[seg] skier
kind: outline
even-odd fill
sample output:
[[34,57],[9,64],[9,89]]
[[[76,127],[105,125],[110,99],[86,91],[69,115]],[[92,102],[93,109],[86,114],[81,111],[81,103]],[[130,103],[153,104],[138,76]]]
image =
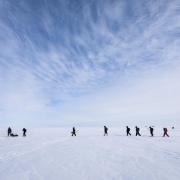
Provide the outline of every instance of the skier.
[[131,137],[130,129],[127,125],[126,128],[127,137],[129,134]]
[[150,129],[150,133],[152,137],[154,136],[153,132],[154,130],[155,129],[150,126],[149,129]]
[[22,129],[23,133],[24,138],[26,135],[27,129],[24,128]]
[[104,136],[106,136],[107,135],[108,137],[108,129],[105,125],[104,128]]
[[74,126],[72,129],[71,135],[72,133],[72,136],[76,136],[76,130]]
[[7,131],[8,133],[8,135],[9,137],[12,132],[12,130],[9,126]]
[[136,136],[141,136],[140,132],[140,128],[136,126],[135,128],[136,130]]
[[163,136],[164,138],[165,136],[169,137],[168,133],[167,135],[168,129],[167,128],[163,128],[164,133]]

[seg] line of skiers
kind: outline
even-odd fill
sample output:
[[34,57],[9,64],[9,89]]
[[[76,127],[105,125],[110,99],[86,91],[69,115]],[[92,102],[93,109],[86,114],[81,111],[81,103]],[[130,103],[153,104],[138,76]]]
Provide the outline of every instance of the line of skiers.
[[[168,133],[168,129],[167,128],[163,128],[163,137],[167,136],[168,137],[169,137]],[[136,134],[134,135],[138,136],[141,136],[140,132],[140,128],[136,126],[135,128]],[[154,129],[151,125],[149,128],[150,132],[150,134],[153,138],[154,134]],[[127,136],[131,136],[130,130],[131,130],[127,125],[126,128],[126,132]],[[72,130],[71,134],[73,135],[71,136],[76,136],[77,129],[76,131],[75,127],[73,127]],[[108,136],[108,129],[105,125],[104,128],[104,136]]]
[[[15,134],[13,133],[11,128],[9,127],[8,126],[7,134],[8,136],[13,137],[17,137],[18,135],[19,134]],[[22,129],[23,134],[24,138],[26,135],[27,129],[25,128]]]
[[[16,134],[12,133],[12,129],[9,127],[7,131],[8,136],[15,137],[19,136],[17,135],[19,134]],[[135,135],[137,136],[141,136],[140,132],[140,128],[136,126],[135,129],[135,133],[136,131]],[[167,136],[168,137],[169,137],[168,133],[168,129],[167,128],[163,128],[163,137]],[[126,127],[126,134],[127,136],[131,136],[131,132],[130,134],[131,129],[127,126]],[[76,127],[73,127],[72,130],[71,134],[72,136],[76,136],[76,133],[79,131],[74,128]],[[153,138],[154,134],[154,129],[151,125],[149,128],[150,132],[150,134]],[[108,136],[108,129],[105,125],[104,128],[104,136]],[[27,129],[25,128],[22,129],[23,134],[24,138],[26,135]],[[173,128],[174,130],[174,127]]]

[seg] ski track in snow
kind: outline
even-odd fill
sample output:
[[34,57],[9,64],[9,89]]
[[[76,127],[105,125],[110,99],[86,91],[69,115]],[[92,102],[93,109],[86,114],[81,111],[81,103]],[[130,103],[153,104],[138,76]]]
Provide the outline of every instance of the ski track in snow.
[[[0,138],[0,180],[81,180],[180,180],[180,131],[170,132],[171,138],[162,138],[160,133],[155,137],[150,137],[147,135],[140,137],[120,135],[119,130],[115,129],[110,131],[110,135],[107,137],[102,136],[102,129],[97,129],[85,128],[79,132],[77,137],[71,137],[69,133],[69,129],[50,129],[41,129],[31,130],[26,138],[20,137],[13,138],[3,137],[1,129]],[[141,132],[147,134],[148,132]]]

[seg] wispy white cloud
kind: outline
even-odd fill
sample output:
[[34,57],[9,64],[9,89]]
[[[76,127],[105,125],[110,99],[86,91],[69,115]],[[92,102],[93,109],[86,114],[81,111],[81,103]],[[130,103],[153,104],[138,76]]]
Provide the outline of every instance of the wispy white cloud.
[[[175,0],[173,1],[160,1],[156,2],[152,1],[135,1],[131,2],[127,1],[89,1],[87,4],[82,1],[78,3],[70,3],[63,1],[59,1],[51,3],[48,1],[40,1],[32,3],[25,1],[15,4],[10,1],[2,1],[0,4],[0,75],[0,92],[1,100],[0,105],[1,113],[7,122],[11,119],[7,114],[12,114],[17,117],[14,123],[27,119],[19,117],[21,113],[28,116],[29,121],[36,124],[36,119],[43,123],[45,118],[50,119],[51,116],[57,124],[59,114],[63,116],[65,122],[67,118],[71,123],[73,118],[83,119],[91,114],[95,113],[94,120],[102,120],[109,111],[109,120],[115,116],[118,118],[134,119],[127,115],[128,110],[137,115],[135,119],[142,114],[149,116],[151,114],[159,118],[163,118],[163,112],[169,112],[169,116],[174,116],[177,120],[179,115],[175,106],[179,104],[178,94],[176,90],[180,88],[178,83],[180,62],[180,55],[178,50],[180,45],[180,25],[179,2]],[[152,84],[152,93],[147,96],[142,93],[133,93],[140,87],[146,91],[146,81]],[[81,111],[81,106],[84,108],[83,102],[75,108],[70,105],[76,106],[77,96],[79,101],[85,98],[88,109]],[[102,97],[106,96],[105,91],[110,98],[105,101],[97,100],[97,102],[91,101],[100,97],[99,91],[105,93]],[[153,97],[157,93],[163,96],[159,96],[159,104],[156,112],[154,108],[156,103],[158,104]],[[163,77],[167,77],[166,86],[171,87],[171,90],[163,91]],[[111,89],[111,93],[106,91],[110,86],[115,87],[125,87],[123,88],[118,88],[119,96],[116,90]],[[166,97],[172,106],[168,106],[161,109],[160,105],[164,105]],[[138,108],[137,109],[131,106],[130,99],[136,101],[132,104]],[[74,116],[69,119],[69,112],[73,111]],[[130,92],[130,83],[134,82],[134,86]],[[123,99],[122,105],[118,103]],[[155,78],[159,79],[158,84]],[[173,96],[169,96],[169,91]],[[123,94],[124,90],[128,92]],[[172,73],[172,77],[168,78]],[[62,107],[63,111],[59,111]]]

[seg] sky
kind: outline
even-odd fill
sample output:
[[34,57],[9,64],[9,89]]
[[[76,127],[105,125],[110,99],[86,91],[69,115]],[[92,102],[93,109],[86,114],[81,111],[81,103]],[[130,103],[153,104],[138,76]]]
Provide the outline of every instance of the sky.
[[100,0],[0,0],[0,126],[74,126],[100,126],[105,124],[110,126],[150,124],[169,125],[180,124],[180,4],[179,0]]

